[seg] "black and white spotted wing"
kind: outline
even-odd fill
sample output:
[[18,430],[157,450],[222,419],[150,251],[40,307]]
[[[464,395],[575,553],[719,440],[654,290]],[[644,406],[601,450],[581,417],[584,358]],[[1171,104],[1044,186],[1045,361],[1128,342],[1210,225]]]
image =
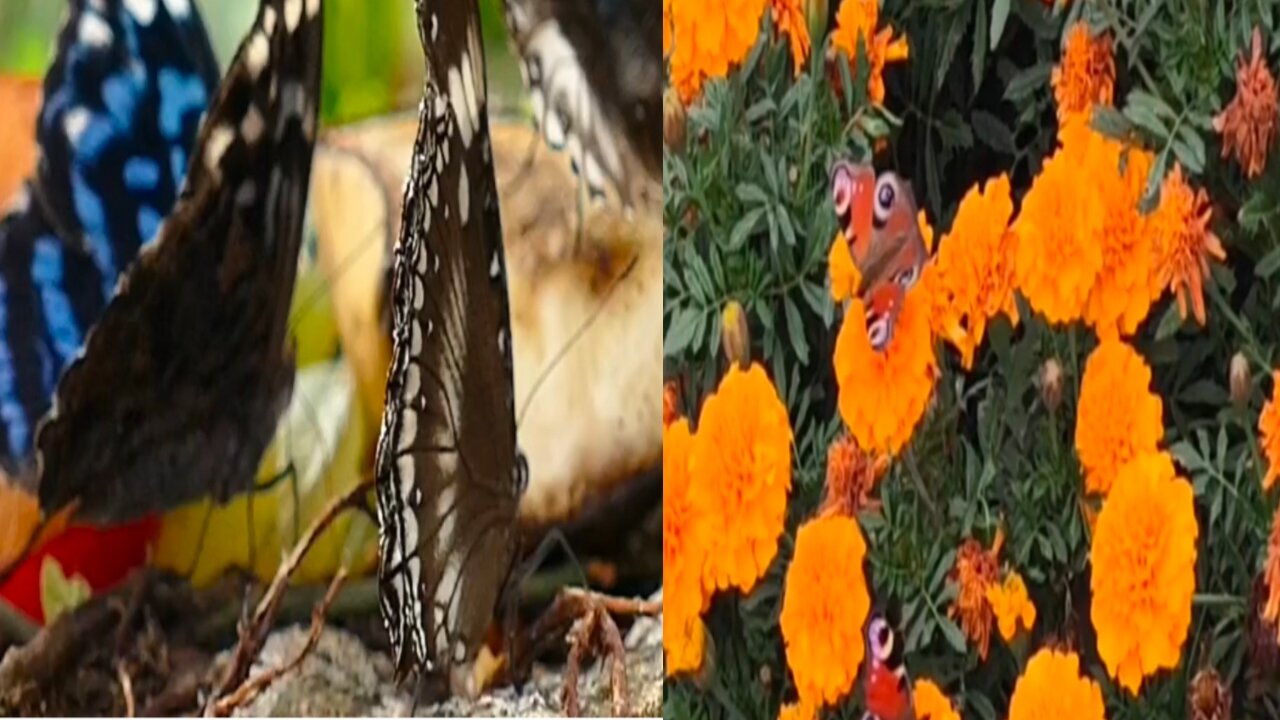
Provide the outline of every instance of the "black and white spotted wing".
[[321,68],[322,16],[320,0],[263,0],[254,23],[222,81],[202,125],[179,200],[152,241],[123,276],[104,314],[88,335],[82,355],[69,365],[57,386],[52,407],[36,431],[39,498],[47,512],[78,500],[80,518],[108,524],[211,495],[220,502],[250,487],[262,455],[293,389],[294,359],[286,338],[287,317],[294,284],[316,131]]
[[661,170],[661,97],[663,81],[660,4],[655,0],[504,0],[508,28],[520,58],[525,84],[529,88],[535,120],[551,148],[568,150],[580,175],[594,194],[611,186],[628,206],[657,191]]
[[501,231],[486,112],[485,66],[477,0],[418,2],[419,30],[426,57],[426,82],[395,262],[392,303],[393,351],[376,465],[381,557],[379,573],[382,610],[400,678],[412,672],[449,678],[456,692],[459,672],[476,656],[519,548],[514,520],[528,471],[516,444],[508,305]]

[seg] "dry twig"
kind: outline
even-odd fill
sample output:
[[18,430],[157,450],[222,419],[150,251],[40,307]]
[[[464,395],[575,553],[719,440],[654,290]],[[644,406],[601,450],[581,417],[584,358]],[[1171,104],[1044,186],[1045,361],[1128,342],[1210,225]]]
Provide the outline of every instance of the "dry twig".
[[210,698],[204,712],[205,716],[212,716],[221,700],[237,689],[245,680],[254,659],[258,654],[276,615],[277,609],[289,581],[316,540],[343,511],[362,502],[367,494],[374,486],[374,480],[368,479],[353,488],[344,495],[334,499],[311,524],[281,565],[258,605],[248,627],[242,629],[232,660],[222,681]]
[[613,714],[620,716],[627,714],[628,699],[625,658],[625,650],[620,633],[612,614],[657,616],[662,610],[662,602],[614,597],[582,588],[564,588],[550,607],[531,629],[531,649],[541,645],[541,638],[560,636],[565,626],[569,624],[568,639],[570,648],[562,695],[567,716],[577,716],[580,712],[577,687],[581,663],[597,654],[597,646],[601,645],[610,665]]
[[117,661],[116,666],[117,677],[120,684],[125,706],[125,716],[129,718],[136,717],[136,713],[135,698],[131,678],[125,666],[124,660],[122,659]]
[[340,568],[332,581],[322,601],[314,609],[307,641],[294,659],[285,665],[267,670],[255,677],[247,679],[233,692],[217,701],[212,709],[215,716],[228,716],[237,708],[249,702],[279,678],[297,669],[318,643],[324,628],[327,613],[337,593],[347,577],[347,568]]

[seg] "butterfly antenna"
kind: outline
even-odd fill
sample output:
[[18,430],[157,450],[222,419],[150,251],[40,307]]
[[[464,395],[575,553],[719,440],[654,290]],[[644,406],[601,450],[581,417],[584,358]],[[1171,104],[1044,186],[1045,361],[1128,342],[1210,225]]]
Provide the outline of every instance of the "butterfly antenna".
[[192,556],[190,564],[186,572],[186,577],[189,579],[194,576],[196,570],[203,552],[203,549],[210,526],[211,519],[216,503],[210,498],[201,523],[201,529],[197,537],[197,542],[195,550]]
[[604,292],[602,300],[580,327],[576,329],[564,346],[560,348],[543,369],[526,395],[517,420],[517,429],[521,426],[535,396],[552,373],[578,341],[597,321],[623,281],[632,275],[639,261],[638,253],[629,260],[625,269],[612,281]]

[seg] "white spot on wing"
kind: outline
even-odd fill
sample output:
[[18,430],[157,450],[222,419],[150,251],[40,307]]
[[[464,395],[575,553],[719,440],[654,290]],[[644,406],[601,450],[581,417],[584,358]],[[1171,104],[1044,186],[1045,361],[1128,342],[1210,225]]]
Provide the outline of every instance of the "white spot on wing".
[[85,107],[75,107],[66,113],[63,122],[63,128],[69,142],[73,147],[77,145],[81,136],[91,120],[91,114]]
[[191,9],[189,0],[164,0],[164,3],[171,17],[177,20],[185,20],[189,14]]
[[314,19],[320,8],[320,4],[319,0],[306,0],[306,13],[308,19]]
[[124,0],[124,4],[129,13],[143,26],[149,26],[153,20],[157,10],[157,6],[155,0]]
[[268,6],[263,8],[262,28],[268,36],[273,35],[277,18],[274,7]]
[[462,164],[460,167],[458,194],[457,198],[459,207],[460,223],[465,226],[469,218],[469,206],[470,202],[469,193],[470,192],[469,181],[466,165]]
[[220,125],[213,128],[207,140],[204,159],[206,167],[217,175],[219,171],[219,164],[224,153],[234,139],[234,132],[228,125]]
[[78,38],[80,42],[92,47],[102,48],[110,45],[114,38],[114,34],[105,20],[95,12],[86,12],[81,16],[78,26]]
[[256,31],[251,34],[246,48],[245,63],[252,77],[256,80],[269,60],[270,48],[268,39],[262,32]]
[[285,21],[287,30],[291,33],[296,30],[300,21],[303,9],[302,0],[285,0],[284,9]]
[[240,131],[247,143],[252,144],[257,143],[261,138],[265,130],[265,122],[260,112],[255,105],[250,104],[240,124]]
[[463,83],[462,74],[457,67],[451,67],[447,72],[450,102],[454,110],[455,117],[464,147],[469,147],[472,138],[476,129],[472,122],[472,117],[466,105],[465,90]]

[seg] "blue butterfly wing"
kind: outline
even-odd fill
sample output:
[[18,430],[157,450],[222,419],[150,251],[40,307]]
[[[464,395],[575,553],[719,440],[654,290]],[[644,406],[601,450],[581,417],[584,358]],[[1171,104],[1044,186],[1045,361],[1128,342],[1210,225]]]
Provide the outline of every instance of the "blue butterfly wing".
[[121,0],[73,0],[58,39],[56,57],[44,80],[44,103],[34,130],[41,154],[36,174],[0,222],[0,466],[13,477],[29,479],[35,422],[48,410],[59,375],[80,350],[87,332],[104,310],[120,274],[134,259],[140,247],[152,238],[178,196],[202,114],[219,79],[216,61],[196,7],[183,1],[125,3]]
[[54,222],[58,235],[88,252],[101,272],[104,296],[109,297],[120,272],[132,261],[141,245],[154,237],[160,223],[174,203],[186,173],[188,158],[202,115],[219,80],[218,66],[197,8],[188,1],[125,3],[121,0],[74,0],[58,41],[58,54],[44,82],[45,101],[37,126],[37,139],[43,155],[34,189],[37,202]]

